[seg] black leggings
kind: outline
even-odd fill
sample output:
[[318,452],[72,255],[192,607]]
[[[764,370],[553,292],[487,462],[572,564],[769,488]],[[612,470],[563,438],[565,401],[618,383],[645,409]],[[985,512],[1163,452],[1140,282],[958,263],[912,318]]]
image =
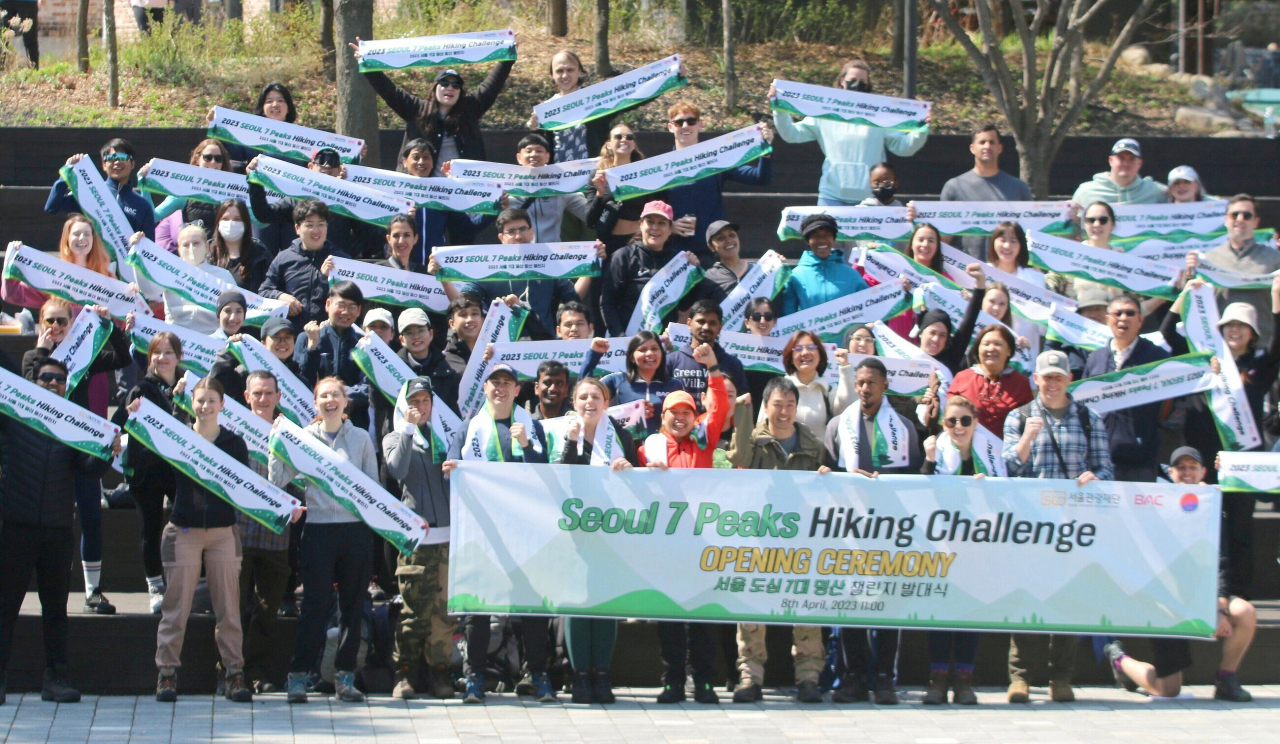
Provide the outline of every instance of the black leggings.
[[142,559],[147,577],[164,576],[160,547],[161,535],[166,523],[164,512],[165,497],[169,489],[150,487],[137,487],[130,485],[130,491],[135,501],[140,519],[140,534]]
[[[529,672],[536,675],[547,671],[549,618],[541,616],[516,616],[511,618],[523,646],[524,660]],[[483,672],[486,663],[491,637],[490,615],[467,615],[464,622],[464,630],[467,647],[467,656],[464,670],[467,674]]]

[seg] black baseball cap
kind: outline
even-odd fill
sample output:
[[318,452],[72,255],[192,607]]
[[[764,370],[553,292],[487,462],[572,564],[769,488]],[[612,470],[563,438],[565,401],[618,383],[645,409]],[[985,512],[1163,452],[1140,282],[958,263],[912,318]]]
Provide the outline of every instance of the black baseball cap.
[[317,165],[328,167],[336,167],[341,165],[341,155],[336,149],[328,147],[324,147],[317,150],[313,155],[311,161]]
[[1190,457],[1200,464],[1204,465],[1204,459],[1199,450],[1190,446],[1183,446],[1174,450],[1170,459],[1170,467],[1176,466],[1179,460],[1185,457]]
[[439,82],[447,77],[452,77],[456,78],[461,82],[463,79],[461,75],[456,70],[450,69],[444,69],[437,73],[435,77],[435,82]]
[[706,242],[710,245],[712,238],[726,228],[731,228],[736,231],[741,231],[740,225],[724,220],[718,220],[711,223],[708,227],[705,234]]
[[296,336],[293,328],[290,322],[284,318],[278,317],[270,317],[261,325],[261,337],[265,339],[273,336],[282,331],[288,331],[291,336]]
[[431,381],[428,377],[421,376],[412,379],[407,383],[406,398],[407,399],[420,392],[425,392],[429,394],[433,393],[433,389]]

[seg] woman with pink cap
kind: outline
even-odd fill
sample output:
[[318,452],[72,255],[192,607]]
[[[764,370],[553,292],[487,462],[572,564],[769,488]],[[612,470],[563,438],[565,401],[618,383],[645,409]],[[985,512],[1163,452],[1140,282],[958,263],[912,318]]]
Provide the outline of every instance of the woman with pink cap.
[[662,201],[648,201],[640,213],[640,231],[634,239],[610,258],[606,266],[602,289],[601,311],[610,336],[626,336],[628,323],[650,279],[670,262],[681,257],[693,264],[699,263],[697,257],[691,252],[676,252],[668,248],[674,225],[674,212],[670,205]]

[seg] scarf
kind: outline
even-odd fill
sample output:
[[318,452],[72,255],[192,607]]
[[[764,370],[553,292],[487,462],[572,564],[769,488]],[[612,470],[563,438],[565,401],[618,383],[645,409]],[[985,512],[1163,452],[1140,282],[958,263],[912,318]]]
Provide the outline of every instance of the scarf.
[[[505,462],[506,458],[501,451],[496,421],[490,404],[487,402],[471,419],[468,425],[462,455],[463,460],[484,460],[494,462]],[[541,451],[541,444],[534,435],[535,426],[530,414],[519,406],[512,406],[512,422],[522,424],[528,434],[531,445],[535,451]],[[523,449],[515,437],[511,437],[512,458],[523,459]]]
[[[625,456],[623,444],[615,429],[612,420],[605,414],[598,423],[592,442],[590,465],[609,467],[616,458]],[[555,463],[559,461],[568,442],[566,432],[569,426],[575,421],[581,420],[576,412],[571,411],[564,416],[542,421],[544,432],[547,438],[548,456],[549,462]],[[581,451],[582,431],[579,431],[576,447]]]
[[[906,425],[883,399],[872,423],[871,459],[873,467],[905,467],[909,461],[909,437]],[[858,460],[857,451],[860,433],[861,401],[857,401],[848,408],[842,416],[838,429],[840,447],[839,466],[847,471],[856,469]]]
[[[971,446],[971,453],[975,472],[992,477],[1007,477],[1007,471],[1002,455],[1003,441],[980,425],[976,425]],[[945,432],[937,437],[937,475],[954,475],[960,471],[962,463],[961,453],[949,434]]]

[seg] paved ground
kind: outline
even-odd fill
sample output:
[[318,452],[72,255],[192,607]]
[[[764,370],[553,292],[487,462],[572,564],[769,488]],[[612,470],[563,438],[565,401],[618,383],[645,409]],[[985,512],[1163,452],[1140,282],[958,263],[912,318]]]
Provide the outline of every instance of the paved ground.
[[457,701],[398,701],[378,696],[366,705],[331,704],[329,697],[315,697],[305,706],[287,706],[281,694],[259,696],[253,705],[239,705],[209,696],[188,696],[175,705],[157,704],[148,697],[88,697],[81,704],[60,706],[41,702],[38,694],[11,695],[8,704],[0,707],[0,741],[14,744],[80,742],[235,742],[247,744],[349,744],[354,740],[403,744],[468,744],[472,742],[645,742],[654,741],[723,743],[834,741],[897,744],[959,744],[963,742],[1276,742],[1280,726],[1280,685],[1251,687],[1256,702],[1240,706],[1212,701],[1212,688],[1192,687],[1195,699],[1155,702],[1116,689],[1083,688],[1075,705],[1049,704],[1043,690],[1033,690],[1033,703],[1024,707],[1004,704],[1002,690],[981,689],[979,708],[923,707],[920,690],[907,690],[903,706],[879,709],[868,704],[799,706],[780,693],[770,695],[759,705],[659,706],[652,702],[656,689],[621,689],[617,706],[544,705],[519,702],[512,695],[491,696],[487,706],[463,706]]

